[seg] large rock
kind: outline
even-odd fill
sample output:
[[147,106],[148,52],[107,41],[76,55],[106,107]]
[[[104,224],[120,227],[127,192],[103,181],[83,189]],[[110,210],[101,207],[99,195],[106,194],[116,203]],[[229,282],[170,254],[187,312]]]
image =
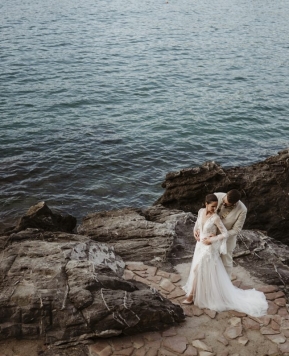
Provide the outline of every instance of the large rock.
[[1,238],[0,263],[0,340],[10,337],[23,338],[38,338],[45,337],[48,343],[57,345],[69,342],[75,344],[91,338],[115,336],[121,334],[131,334],[144,331],[159,329],[183,320],[184,316],[182,309],[178,306],[163,298],[154,290],[149,289],[146,285],[133,281],[127,281],[122,278],[124,263],[122,259],[115,254],[113,248],[103,243],[97,243],[91,240],[86,236],[57,232],[48,232],[38,229],[28,229]]
[[192,232],[194,224],[196,218],[192,214],[177,210],[169,210],[160,205],[145,210],[130,208],[102,212],[91,214],[84,218],[82,224],[78,228],[78,233],[88,236],[92,239],[99,242],[104,242],[114,247],[116,253],[120,255],[125,261],[136,261],[149,262],[153,264],[166,261],[169,256],[177,255],[179,249],[187,243],[190,245],[193,239]]
[[65,215],[58,213],[52,212],[45,202],[39,202],[39,203],[31,207],[23,217],[22,216],[15,228],[11,232],[18,232],[24,230],[28,228],[35,228],[42,229],[46,231],[55,231],[72,232],[76,226],[77,219],[69,214]]
[[237,167],[225,169],[214,162],[208,162],[199,167],[185,169],[178,172],[168,173],[165,181],[162,185],[166,190],[162,196],[157,200],[155,204],[161,204],[170,209],[179,209],[196,214],[202,205],[206,194],[216,192],[225,192],[234,188],[239,189],[242,193],[242,200],[248,208],[248,213],[245,225],[246,229],[258,229],[267,231],[268,235],[273,237],[289,245],[289,181],[288,177],[289,159],[289,149],[280,152],[277,156],[272,156],[264,161],[245,167]]

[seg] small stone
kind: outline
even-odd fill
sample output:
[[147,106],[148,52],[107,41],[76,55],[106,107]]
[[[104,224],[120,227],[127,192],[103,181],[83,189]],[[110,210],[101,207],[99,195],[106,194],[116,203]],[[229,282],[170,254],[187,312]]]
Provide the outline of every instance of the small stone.
[[221,342],[223,345],[228,346],[229,344],[228,340],[222,335],[220,335],[219,337],[218,335],[217,341]]
[[289,329],[289,320],[282,320],[281,325],[283,329]]
[[145,279],[137,275],[134,275],[133,280],[135,280],[144,284],[148,284],[148,281]]
[[192,343],[192,345],[196,348],[200,350],[211,352],[213,352],[212,348],[204,343],[203,341],[199,340],[194,340]]
[[156,274],[159,276],[163,277],[164,278],[169,278],[170,276],[170,274],[164,271],[160,270],[158,270]]
[[202,340],[206,338],[206,337],[205,333],[201,332],[197,332],[199,333],[194,334],[189,338],[192,340]]
[[169,337],[164,340],[163,343],[163,347],[173,352],[179,353],[183,353],[186,350],[188,342],[185,336],[173,336],[173,337]]
[[197,356],[198,354],[198,353],[197,349],[190,345],[189,345],[183,355],[186,356]]
[[286,343],[281,344],[278,346],[279,350],[283,353],[289,353],[289,341],[284,342]]
[[270,325],[272,329],[277,331],[280,332],[280,326],[276,321],[272,320]]
[[149,276],[151,277],[155,276],[155,275],[157,271],[157,267],[152,266],[148,266],[146,271]]
[[183,289],[177,287],[173,292],[168,295],[169,299],[172,299],[177,298],[183,296],[185,296],[186,292],[182,290]]
[[136,262],[132,263],[127,263],[126,265],[126,269],[138,271],[145,271],[147,269],[147,265],[146,267],[142,262]]
[[282,317],[279,315],[275,315],[271,317],[273,318],[272,319],[277,323],[280,325],[281,325],[282,321]]
[[249,339],[245,338],[247,337],[241,336],[243,337],[239,337],[237,341],[239,341],[237,342],[244,346],[248,343]]
[[143,335],[144,339],[148,341],[153,341],[160,340],[162,338],[160,333],[158,332],[148,332],[144,334]]
[[242,283],[240,287],[238,287],[244,290],[248,290],[253,288],[252,287]]
[[176,283],[180,281],[181,280],[181,276],[179,274],[171,273],[169,279],[170,277],[171,282]]
[[229,319],[229,322],[231,326],[239,326],[241,323],[241,318],[236,317],[232,317],[234,318]]
[[260,328],[260,327],[259,323],[255,321],[248,317],[244,317],[243,320],[243,325],[245,329],[255,330],[259,330]]
[[218,353],[218,356],[229,356],[229,351],[228,350],[225,350],[221,351],[221,353]]
[[269,324],[271,320],[271,317],[267,315],[257,318],[259,319],[259,323],[263,325],[264,326],[270,325]]
[[191,307],[193,311],[193,315],[195,316],[199,316],[203,314],[204,313],[203,310],[202,310],[196,306],[195,305],[191,305],[193,306]]
[[214,319],[216,316],[217,312],[213,310],[208,309],[204,309],[204,313],[210,317],[212,319]]
[[134,275],[134,273],[130,270],[125,269],[122,277],[123,279],[128,280],[133,279]]
[[176,354],[164,349],[160,349],[162,350],[159,350],[159,356],[176,356]]
[[118,356],[116,355],[123,356],[128,356],[132,355],[132,354],[134,350],[134,348],[132,347],[130,348],[128,348],[120,350],[114,352],[113,355]]
[[147,275],[146,271],[134,271],[135,274],[143,278],[147,278],[148,274]]
[[158,350],[160,349],[156,348],[151,348],[147,351],[146,356],[158,356]]
[[131,337],[122,337],[120,338],[116,338],[112,339],[112,345],[115,351],[119,351],[118,350],[130,348],[132,345],[132,341]]
[[275,315],[277,312],[279,308],[274,302],[270,301],[268,301],[268,307],[267,314],[270,315]]
[[262,327],[260,330],[261,334],[266,335],[271,335],[278,334],[281,332],[271,329],[273,328],[267,327]]
[[278,315],[280,315],[282,317],[288,317],[288,312],[286,308],[280,308],[278,311]]
[[280,332],[287,338],[289,338],[289,330],[285,329],[283,330],[281,327]]
[[284,307],[285,305],[286,307],[286,299],[284,298],[277,298],[279,299],[275,299],[274,302],[276,305]]
[[164,337],[173,336],[177,335],[177,331],[176,331],[175,327],[173,327],[163,332],[162,335]]
[[193,310],[192,308],[188,306],[183,306],[182,304],[182,308],[183,310],[185,315],[190,317],[194,316]]
[[161,345],[161,341],[162,341],[160,338],[159,340],[151,341],[146,343],[145,346],[151,348],[155,349],[159,349]]
[[241,281],[237,280],[235,281],[233,281],[232,284],[238,288],[239,288],[242,283]]
[[174,284],[168,279],[165,278],[161,280],[160,284],[159,284],[161,288],[168,292],[171,292],[176,288]]
[[264,293],[278,292],[277,291],[279,290],[277,286],[271,285],[266,285],[262,286],[255,289]]
[[272,300],[283,297],[284,295],[285,294],[281,291],[277,291],[279,292],[267,293],[265,295],[267,300]]
[[148,276],[147,279],[149,281],[151,281],[157,284],[159,284],[162,278],[161,276]]
[[94,345],[91,345],[89,348],[90,353],[88,353],[92,356],[109,356],[113,354],[112,349],[110,345],[109,346],[107,342],[100,342]]
[[234,339],[242,335],[242,327],[241,325],[236,327],[231,326],[226,329],[224,333],[224,336],[229,339]]
[[211,352],[205,351],[200,351],[199,354],[199,356],[214,356],[215,354]]
[[282,334],[277,334],[275,335],[266,335],[267,338],[273,342],[277,344],[280,344],[285,343],[286,339]]
[[100,341],[95,344],[89,346],[90,355],[93,356],[108,356],[112,355],[113,352],[111,346],[105,341]]
[[138,349],[144,346],[145,342],[144,344],[144,340],[141,336],[137,335],[138,336],[134,336],[132,339],[133,343],[133,347],[137,349]]
[[147,351],[145,347],[142,347],[142,348],[135,350],[134,355],[135,356],[145,356],[145,355]]
[[240,312],[232,310],[228,312],[230,313],[229,314],[236,317],[245,317],[247,314]]

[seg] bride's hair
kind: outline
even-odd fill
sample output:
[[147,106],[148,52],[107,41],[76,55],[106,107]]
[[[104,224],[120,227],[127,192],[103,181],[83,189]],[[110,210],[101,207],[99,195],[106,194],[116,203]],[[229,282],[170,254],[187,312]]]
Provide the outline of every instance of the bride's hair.
[[218,202],[218,199],[216,195],[214,194],[210,194],[206,195],[205,199],[205,203],[209,204],[213,202]]

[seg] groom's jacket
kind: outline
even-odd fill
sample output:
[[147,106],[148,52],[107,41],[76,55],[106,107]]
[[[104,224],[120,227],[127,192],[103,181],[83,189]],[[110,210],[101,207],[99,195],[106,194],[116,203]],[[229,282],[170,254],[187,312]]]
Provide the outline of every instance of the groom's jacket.
[[[246,218],[247,210],[246,206],[239,200],[231,211],[230,211],[223,219],[221,215],[221,218],[224,225],[227,229],[228,230],[229,238],[237,236],[240,231],[241,231],[244,224]],[[217,211],[219,210],[222,204],[222,200],[226,195],[226,193],[219,192],[217,193],[213,193],[217,196],[218,200],[218,204]]]

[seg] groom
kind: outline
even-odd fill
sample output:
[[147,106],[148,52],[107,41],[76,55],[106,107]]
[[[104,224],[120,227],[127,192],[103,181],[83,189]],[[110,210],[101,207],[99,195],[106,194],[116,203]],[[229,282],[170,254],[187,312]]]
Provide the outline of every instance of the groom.
[[218,202],[217,213],[220,217],[229,234],[227,241],[227,254],[221,256],[224,266],[229,276],[231,277],[233,265],[233,251],[236,245],[237,237],[241,230],[244,224],[246,218],[247,210],[246,206],[240,201],[241,195],[239,191],[234,189],[226,193],[219,192],[214,194],[218,197]]

